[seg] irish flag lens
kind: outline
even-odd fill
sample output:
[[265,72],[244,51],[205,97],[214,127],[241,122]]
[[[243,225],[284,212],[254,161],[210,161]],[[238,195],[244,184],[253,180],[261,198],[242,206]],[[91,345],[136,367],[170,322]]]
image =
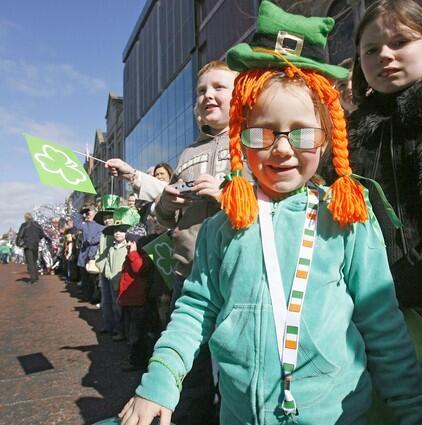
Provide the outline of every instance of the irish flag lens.
[[294,149],[313,149],[323,145],[326,137],[324,130],[319,128],[300,128],[294,129],[289,132],[277,132],[270,129],[262,128],[247,128],[242,131],[241,136],[241,140],[244,146],[255,149],[265,149],[271,147],[280,136],[288,137],[289,142]]

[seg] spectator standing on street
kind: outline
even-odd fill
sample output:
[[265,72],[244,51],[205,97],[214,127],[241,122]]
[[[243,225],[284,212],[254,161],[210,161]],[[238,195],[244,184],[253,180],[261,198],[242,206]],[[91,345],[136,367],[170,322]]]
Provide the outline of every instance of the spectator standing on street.
[[145,231],[143,227],[135,227],[126,232],[126,242],[127,254],[123,264],[120,278],[117,303],[122,307],[123,322],[129,346],[129,355],[128,364],[122,367],[122,371],[128,371],[140,370],[143,372],[146,370],[150,353],[148,349],[147,336],[148,338],[147,319],[149,313],[147,303],[148,271],[152,263],[148,255],[141,250],[142,244],[141,238],[145,236]]
[[96,264],[102,276],[102,291],[104,298],[101,307],[103,311],[104,323],[105,327],[104,331],[112,333],[114,342],[121,341],[125,339],[121,314],[121,309],[117,302],[117,297],[119,289],[119,284],[122,267],[127,253],[125,235],[127,229],[132,226],[136,225],[139,221],[139,214],[131,208],[124,206],[115,209],[113,213],[113,224],[103,227],[103,235],[112,237],[111,245],[107,246],[96,258]]
[[1,241],[0,242],[0,263],[5,264],[9,263],[12,251],[9,243],[7,238],[3,237]]
[[33,220],[31,213],[27,212],[24,216],[25,222],[20,227],[16,240],[16,244],[24,249],[24,255],[30,277],[30,283],[33,284],[37,282],[39,277],[37,267],[38,254],[39,242],[45,235],[41,226],[37,222]]
[[[99,284],[101,292],[101,309],[103,321],[103,326],[100,332],[103,333],[113,334],[114,329],[113,310],[113,299],[109,282],[105,280],[101,268],[99,275]],[[113,214],[116,208],[118,208],[120,204],[120,198],[116,195],[103,195],[100,202],[101,210],[96,213],[94,220],[98,223],[104,226],[109,226],[113,224]],[[99,246],[94,260],[101,262],[100,259],[104,262],[108,254],[109,249],[113,244],[113,235],[102,233],[100,239]]]
[[97,251],[103,226],[97,223],[93,220],[96,212],[95,205],[88,205],[82,208],[81,213],[75,213],[71,216],[76,229],[81,231],[81,244],[78,256],[77,265],[79,268],[81,274],[82,288],[82,296],[84,301],[91,301],[93,295],[95,290],[96,281],[96,276],[87,272],[85,267],[89,260],[94,259]]

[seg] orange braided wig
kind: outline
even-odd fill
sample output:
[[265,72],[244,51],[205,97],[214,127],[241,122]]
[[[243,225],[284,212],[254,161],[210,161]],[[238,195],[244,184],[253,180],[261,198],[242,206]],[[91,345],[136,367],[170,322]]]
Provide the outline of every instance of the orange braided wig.
[[333,217],[342,227],[355,222],[363,222],[367,220],[367,209],[361,184],[351,177],[352,171],[349,164],[348,143],[344,113],[340,105],[338,92],[325,77],[312,70],[301,70],[289,63],[287,68],[281,69],[251,69],[240,74],[236,79],[230,109],[229,133],[232,176],[224,186],[221,203],[235,229],[241,229],[246,228],[254,222],[258,213],[258,204],[251,184],[239,174],[243,167],[242,153],[240,135],[246,124],[245,109],[253,109],[259,95],[268,81],[283,72],[286,78],[301,78],[309,88],[328,109],[331,122],[331,136],[334,168],[339,177],[331,186],[329,192],[331,196],[328,207]]

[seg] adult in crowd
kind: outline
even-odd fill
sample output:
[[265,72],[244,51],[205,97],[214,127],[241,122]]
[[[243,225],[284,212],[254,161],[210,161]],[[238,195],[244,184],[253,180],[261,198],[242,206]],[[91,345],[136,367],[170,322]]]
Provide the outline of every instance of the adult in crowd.
[[336,82],[336,87],[339,91],[340,95],[340,103],[347,117],[354,111],[355,111],[357,107],[353,99],[352,88],[352,78],[353,62],[352,58],[346,58],[337,65],[349,69],[349,77],[345,80],[340,80]]
[[16,240],[16,244],[24,249],[24,255],[30,277],[30,283],[33,284],[37,282],[39,278],[37,266],[39,242],[45,235],[43,230],[39,223],[33,220],[31,213],[28,212],[24,214],[24,222],[20,226]]
[[413,0],[382,0],[374,3],[368,8],[358,28],[355,41],[356,53],[353,74],[353,94],[359,108],[350,116],[350,138],[353,148],[352,161],[355,173],[377,180],[404,226],[396,228],[388,216],[381,196],[372,183],[368,182],[371,202],[375,213],[380,223],[386,246],[391,270],[395,281],[397,294],[400,305],[409,307],[422,306],[422,100],[422,4]]
[[8,237],[3,237],[1,241],[0,242],[0,263],[5,264],[9,263],[12,251],[11,246],[7,238]]
[[134,192],[138,194],[139,199],[147,201],[154,201],[156,197],[160,195],[167,183],[158,179],[151,175],[137,170],[119,158],[113,158],[106,161],[105,167],[109,169],[112,176],[122,178],[128,181],[131,185]]
[[169,183],[172,175],[173,174],[173,170],[171,166],[169,164],[165,163],[159,163],[154,167],[153,176],[159,180],[164,182]]
[[88,204],[83,207],[80,213],[75,213],[71,216],[76,229],[81,231],[81,240],[77,263],[81,274],[82,290],[82,299],[86,301],[91,301],[96,288],[96,276],[89,273],[86,269],[87,262],[95,258],[103,228],[104,227],[93,220],[96,213],[95,204]]
[[63,251],[64,267],[66,278],[66,284],[74,281],[76,274],[76,242],[77,230],[74,226],[73,221],[70,217],[67,217],[64,228],[63,239],[64,240],[63,247]]
[[136,203],[137,197],[136,193],[133,192],[129,194],[127,198],[127,205],[128,207],[136,209]]

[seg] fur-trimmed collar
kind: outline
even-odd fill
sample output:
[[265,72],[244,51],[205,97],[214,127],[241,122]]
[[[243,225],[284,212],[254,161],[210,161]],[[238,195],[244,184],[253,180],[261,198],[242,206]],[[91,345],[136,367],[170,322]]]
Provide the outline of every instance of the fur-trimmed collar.
[[422,131],[422,81],[419,81],[403,91],[389,95],[384,95],[379,93],[375,93],[367,98],[365,102],[360,105],[359,109],[350,115],[350,139],[357,142],[372,136],[382,123],[393,116],[403,130],[410,134],[416,133]]

